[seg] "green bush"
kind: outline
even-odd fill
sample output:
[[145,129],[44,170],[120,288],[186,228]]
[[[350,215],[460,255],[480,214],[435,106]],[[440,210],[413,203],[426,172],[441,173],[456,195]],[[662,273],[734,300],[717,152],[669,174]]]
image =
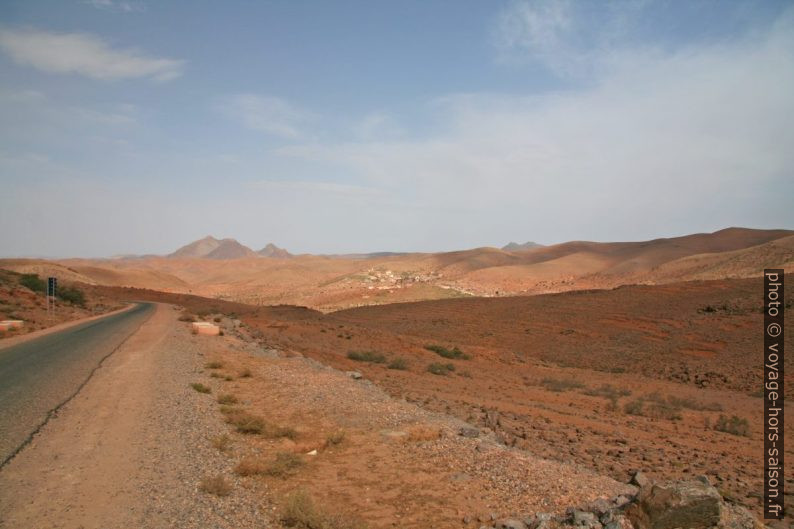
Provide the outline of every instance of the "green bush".
[[45,293],[47,287],[47,282],[39,277],[37,274],[23,274],[19,280],[20,284],[35,292]]
[[346,355],[349,359],[362,362],[379,363],[386,363],[386,358],[383,354],[372,351],[367,351],[361,352],[351,351]]
[[402,358],[394,358],[389,364],[387,369],[404,370],[408,368],[406,360]]
[[82,291],[76,288],[72,288],[63,286],[58,286],[56,289],[56,297],[77,306],[83,307],[85,304],[85,297]]

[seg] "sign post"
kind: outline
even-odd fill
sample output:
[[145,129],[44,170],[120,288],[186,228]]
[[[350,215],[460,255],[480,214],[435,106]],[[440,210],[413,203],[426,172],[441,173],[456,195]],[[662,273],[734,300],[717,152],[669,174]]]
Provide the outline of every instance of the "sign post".
[[54,300],[56,295],[57,281],[57,277],[48,277],[46,299],[47,297],[47,312],[49,318],[50,312],[50,296],[52,296],[52,300],[53,308],[54,310]]

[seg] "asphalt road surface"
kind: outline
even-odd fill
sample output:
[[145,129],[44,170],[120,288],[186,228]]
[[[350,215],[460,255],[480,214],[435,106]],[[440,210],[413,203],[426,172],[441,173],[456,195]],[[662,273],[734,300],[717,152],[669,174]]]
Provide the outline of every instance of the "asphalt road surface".
[[0,466],[4,465],[29,441],[31,436],[44,424],[51,413],[68,400],[78,391],[104,359],[114,351],[152,315],[155,305],[147,303],[141,303],[129,310],[84,323],[7,348],[0,350]]

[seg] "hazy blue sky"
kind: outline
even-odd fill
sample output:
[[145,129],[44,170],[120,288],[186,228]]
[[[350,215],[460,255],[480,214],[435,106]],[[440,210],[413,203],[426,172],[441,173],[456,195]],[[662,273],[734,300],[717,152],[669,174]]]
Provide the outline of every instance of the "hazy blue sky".
[[181,2],[117,0],[3,1],[0,5],[0,255],[103,256],[124,253],[166,252],[206,234],[235,238],[257,249],[272,241],[295,252],[446,250],[529,240],[551,243],[574,239],[636,240],[739,226],[794,229],[794,6],[791,2],[671,1],[361,1]]

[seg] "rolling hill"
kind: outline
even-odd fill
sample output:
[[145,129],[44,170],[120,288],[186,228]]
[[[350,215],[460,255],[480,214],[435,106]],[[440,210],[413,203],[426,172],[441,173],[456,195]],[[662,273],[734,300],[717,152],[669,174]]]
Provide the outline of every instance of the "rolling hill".
[[714,232],[636,242],[603,242],[575,241],[512,251],[489,247],[442,253],[387,253],[342,256],[293,255],[271,243],[258,253],[231,239],[205,238],[187,245],[166,257],[127,259],[12,260],[0,261],[0,267],[18,271],[35,271],[93,284],[147,288],[200,295],[261,305],[282,304],[304,305],[326,311],[358,306],[470,296],[495,296],[548,293],[572,290],[613,288],[625,284],[647,284],[730,277],[753,277],[770,267],[794,269],[794,231],[730,228]]

